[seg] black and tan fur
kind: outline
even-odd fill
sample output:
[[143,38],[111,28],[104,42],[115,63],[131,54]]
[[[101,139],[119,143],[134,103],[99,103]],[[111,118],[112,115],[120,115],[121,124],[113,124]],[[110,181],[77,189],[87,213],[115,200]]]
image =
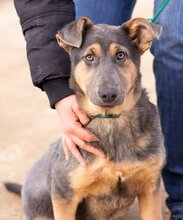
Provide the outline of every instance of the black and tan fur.
[[[106,25],[93,25],[89,19],[83,17],[63,28],[56,36],[59,44],[70,54],[72,69],[70,84],[76,95],[81,109],[88,115],[94,117],[86,127],[90,131],[98,137],[99,141],[91,143],[106,154],[106,159],[98,158],[83,150],[79,150],[88,163],[84,169],[71,154],[68,161],[65,160],[61,140],[54,143],[38,162],[34,166],[28,175],[22,190],[25,220],[41,220],[45,219],[66,220],[114,220],[121,219],[124,213],[138,196],[142,220],[162,220],[160,194],[160,174],[165,158],[162,134],[160,127],[158,114],[155,107],[149,100],[145,90],[141,87],[140,60],[140,55],[150,48],[151,43],[154,38],[158,38],[160,31],[158,27],[141,18],[131,20],[118,27]],[[117,115],[117,118],[94,118],[98,114],[103,115],[110,114]]]

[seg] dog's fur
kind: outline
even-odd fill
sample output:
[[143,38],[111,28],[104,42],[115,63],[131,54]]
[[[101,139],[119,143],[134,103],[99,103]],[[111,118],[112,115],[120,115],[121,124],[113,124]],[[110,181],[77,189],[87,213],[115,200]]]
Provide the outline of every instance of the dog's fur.
[[[54,143],[38,162],[33,166],[26,179],[22,192],[25,220],[53,219],[58,220],[116,220],[121,218],[128,207],[133,203],[134,199],[138,196],[142,220],[161,220],[160,181],[160,174],[165,158],[162,133],[160,128],[159,117],[155,106],[150,102],[145,90],[141,87],[140,60],[140,55],[150,48],[152,40],[160,35],[160,28],[141,18],[131,20],[118,27],[106,25],[93,25],[89,19],[82,18],[64,27],[56,36],[59,44],[70,54],[72,69],[70,84],[76,95],[81,109],[88,115],[94,117],[86,127],[100,140],[91,144],[106,153],[106,159],[99,158],[81,149],[80,152],[87,162],[87,167],[81,167],[75,158],[71,154],[67,162],[65,159],[61,141]],[[115,118],[97,118],[96,115],[115,115]]]

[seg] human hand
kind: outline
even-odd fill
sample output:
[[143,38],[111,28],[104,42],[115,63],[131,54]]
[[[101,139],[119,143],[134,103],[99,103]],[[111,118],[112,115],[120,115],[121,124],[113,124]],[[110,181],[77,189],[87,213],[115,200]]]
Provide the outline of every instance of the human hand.
[[88,142],[97,141],[97,139],[94,135],[84,128],[83,129],[82,125],[86,125],[88,124],[90,120],[79,108],[79,106],[75,95],[72,95],[58,101],[55,105],[55,107],[58,113],[60,120],[61,124],[62,138],[64,151],[66,159],[67,160],[69,156],[69,151],[72,153],[75,158],[79,161],[82,166],[86,166],[85,161],[81,155],[77,148],[77,146],[97,156],[101,157],[105,157],[104,153],[87,143]]

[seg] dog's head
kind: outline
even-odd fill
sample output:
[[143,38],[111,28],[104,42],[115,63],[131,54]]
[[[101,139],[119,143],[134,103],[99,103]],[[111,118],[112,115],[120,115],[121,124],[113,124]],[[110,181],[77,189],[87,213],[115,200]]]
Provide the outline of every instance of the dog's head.
[[113,26],[101,24],[97,25],[93,25],[91,21],[87,18],[83,17],[64,27],[56,36],[59,45],[67,51],[71,58],[72,71],[70,83],[71,87],[74,91],[78,99],[81,108],[89,115],[94,116],[100,114],[119,114],[124,110],[129,110],[134,106],[141,89],[141,84],[139,67],[140,63],[140,56],[148,49],[149,49],[154,38],[159,38],[162,29],[159,26],[152,24],[145,19],[141,18],[132,19],[120,26]]

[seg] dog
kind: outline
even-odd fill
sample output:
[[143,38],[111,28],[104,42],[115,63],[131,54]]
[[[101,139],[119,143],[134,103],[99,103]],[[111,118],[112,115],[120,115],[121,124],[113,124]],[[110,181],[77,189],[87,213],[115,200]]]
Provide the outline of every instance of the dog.
[[[78,149],[88,164],[83,168],[71,154],[66,162],[61,139],[56,141],[33,167],[28,174],[21,193],[23,202],[25,220],[97,220],[120,220],[125,212],[133,203],[137,196],[142,220],[162,220],[160,190],[161,171],[165,161],[165,153],[158,113],[155,106],[150,102],[146,90],[141,86],[140,57],[151,45],[154,38],[158,39],[161,33],[161,27],[151,23],[142,18],[131,19],[120,26],[112,26],[104,24],[95,25],[85,16],[65,26],[57,33],[56,38],[60,46],[70,55],[71,67],[70,87],[75,93],[80,107],[91,119],[90,123],[85,127],[97,137],[98,141],[90,143],[105,153],[106,158],[99,158],[82,149]],[[8,190],[20,193],[20,185],[6,184]]]

